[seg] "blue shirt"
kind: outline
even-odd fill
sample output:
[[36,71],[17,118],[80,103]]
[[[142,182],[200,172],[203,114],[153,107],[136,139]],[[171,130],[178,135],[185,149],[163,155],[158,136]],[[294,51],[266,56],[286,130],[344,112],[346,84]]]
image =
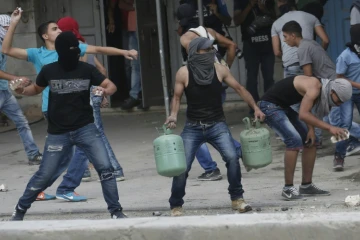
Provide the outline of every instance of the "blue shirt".
[[[348,48],[346,48],[340,55],[337,59],[336,62],[336,73],[339,74],[343,75],[347,78],[355,82],[360,83],[360,57]],[[353,88],[353,94],[359,94],[360,90],[356,88]]]
[[[2,53],[1,51],[0,54],[0,69],[1,71],[5,71],[6,66],[6,62],[7,56]],[[8,83],[10,83],[6,80],[4,80],[0,79],[0,90],[8,90]],[[2,49],[2,45],[0,43],[0,49]]]
[[[26,49],[28,57],[28,61],[34,64],[35,69],[37,73],[38,74],[41,70],[43,66],[54,62],[58,61],[58,55],[56,51],[57,50],[49,50],[44,47],[39,47],[41,48],[30,48]],[[42,112],[47,112],[48,108],[49,88],[50,87],[46,87],[42,93]],[[80,43],[79,46],[81,52],[80,55],[83,56],[85,55],[86,51],[88,45]]]

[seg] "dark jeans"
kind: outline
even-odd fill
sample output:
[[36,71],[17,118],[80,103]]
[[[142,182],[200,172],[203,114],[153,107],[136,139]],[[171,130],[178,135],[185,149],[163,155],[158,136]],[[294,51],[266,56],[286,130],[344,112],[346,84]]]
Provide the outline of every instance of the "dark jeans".
[[117,210],[122,209],[119,200],[117,185],[114,175],[114,170],[112,166],[104,144],[99,131],[94,124],[89,124],[74,131],[58,135],[48,134],[44,149],[43,157],[39,169],[30,180],[23,195],[18,202],[19,207],[26,210],[31,207],[31,204],[35,201],[38,194],[53,184],[56,180],[66,169],[70,163],[74,145],[75,146],[82,149],[85,153],[87,157],[93,164],[100,177],[103,195],[108,207],[109,212],[112,213]]
[[[63,180],[57,189],[57,194],[65,194],[74,191],[80,184],[85,171],[88,167],[89,161],[87,157],[85,152],[80,148],[76,148],[66,174],[64,175]],[[117,159],[107,138],[104,132],[100,108],[102,97],[96,96],[91,92],[91,97],[93,108],[94,122],[98,130],[106,148],[106,150],[113,168],[115,176],[123,176],[123,170]]]
[[[206,144],[202,144],[196,153],[196,157],[201,167],[208,173],[213,171],[217,169],[217,164],[212,158],[208,148]],[[241,146],[239,142],[234,139],[233,140],[234,144],[238,154],[238,156],[240,159],[242,155],[241,150]],[[226,89],[223,89],[222,96],[222,103],[224,103],[226,99]]]
[[264,81],[264,93],[274,84],[273,74],[274,76],[274,71],[275,57],[272,50],[265,54],[259,54],[256,49],[250,42],[250,40],[245,40],[243,43],[243,49],[246,71],[247,69],[247,78],[246,89],[249,91],[256,102],[259,101],[258,86],[258,74],[259,68],[261,65],[261,70]]
[[242,198],[244,191],[241,184],[241,174],[239,160],[230,130],[225,122],[215,122],[207,124],[198,124],[187,121],[181,135],[184,143],[184,147],[186,156],[187,168],[186,172],[178,176],[173,178],[171,194],[169,201],[171,208],[182,206],[184,202],[183,198],[185,194],[186,181],[197,151],[204,142],[210,143],[214,148],[218,150],[226,164],[227,170],[227,174],[229,185],[228,189],[231,199],[234,200]]

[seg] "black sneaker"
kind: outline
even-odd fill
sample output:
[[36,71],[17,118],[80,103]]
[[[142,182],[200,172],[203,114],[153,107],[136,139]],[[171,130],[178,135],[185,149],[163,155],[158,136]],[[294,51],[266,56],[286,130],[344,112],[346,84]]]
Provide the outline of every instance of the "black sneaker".
[[333,161],[333,167],[334,171],[343,171],[344,169],[344,159],[338,155],[336,153]]
[[34,158],[29,159],[28,164],[31,165],[40,165],[42,160],[43,155],[40,153],[38,153],[38,154],[33,157]]
[[16,204],[15,209],[10,220],[11,221],[23,221],[26,211],[27,210],[23,210],[19,209],[18,204],[17,206]]
[[140,104],[140,101],[139,100],[132,97],[129,97],[129,98],[125,100],[125,102],[121,105],[121,109],[124,110],[129,110],[136,106]]
[[214,181],[221,180],[222,178],[222,176],[219,169],[217,167],[216,169],[212,171],[207,173],[207,172],[204,173],[200,175],[197,179],[197,180],[202,181]]
[[292,187],[286,188],[288,187],[284,187],[282,193],[282,197],[286,198],[285,199],[285,200],[290,201],[300,200],[304,200],[304,198],[293,185]]
[[312,183],[311,184],[306,187],[305,187],[302,185],[299,186],[299,191],[301,195],[305,195],[312,196],[316,195],[325,196],[329,196],[331,192],[323,190],[319,188]]
[[128,218],[122,211],[118,210],[116,211],[111,214],[111,218],[113,219]]

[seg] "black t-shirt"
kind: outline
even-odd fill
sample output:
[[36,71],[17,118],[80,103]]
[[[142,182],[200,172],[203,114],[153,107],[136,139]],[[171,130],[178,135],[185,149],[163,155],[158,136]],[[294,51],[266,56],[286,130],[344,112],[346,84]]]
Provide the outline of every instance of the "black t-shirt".
[[57,61],[43,67],[36,79],[36,84],[41,87],[45,87],[49,86],[48,121],[48,133],[53,134],[61,134],[76,130],[89,124],[94,122],[93,111],[90,102],[90,89],[91,85],[98,86],[107,78],[102,74],[93,66],[87,63],[79,62],[77,67],[73,71],[65,72]]
[[[271,35],[271,26],[259,29],[256,31],[255,35],[250,35],[248,31],[249,26],[252,24],[256,17],[264,16],[265,14],[261,11],[256,4],[248,14],[244,21],[241,25],[242,41],[249,41],[257,51],[259,54],[273,52],[272,46]],[[244,11],[248,4],[249,4],[249,0],[234,0],[234,11],[239,10]]]

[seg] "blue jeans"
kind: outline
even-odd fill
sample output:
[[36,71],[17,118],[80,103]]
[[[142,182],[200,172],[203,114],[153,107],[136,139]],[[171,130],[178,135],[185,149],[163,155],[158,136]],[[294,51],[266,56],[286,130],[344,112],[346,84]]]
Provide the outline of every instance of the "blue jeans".
[[227,174],[229,185],[228,191],[232,200],[242,198],[244,192],[241,183],[241,173],[238,155],[235,148],[230,130],[225,122],[215,122],[207,124],[198,124],[187,121],[181,134],[184,144],[184,148],[186,157],[187,169],[184,173],[179,176],[173,178],[171,194],[169,201],[171,208],[182,206],[184,202],[183,198],[185,194],[186,181],[193,162],[195,157],[195,153],[204,142],[210,143],[214,148],[218,150],[226,164],[227,170]]
[[[140,61],[140,57],[139,55],[137,60],[132,60],[131,63],[131,69],[132,67],[131,74],[131,89],[129,94],[132,98],[136,99],[140,98],[138,96],[141,90],[141,76]],[[138,45],[137,32],[130,31],[128,32],[129,38],[129,50],[133,49],[138,51],[139,49]]]
[[100,133],[94,124],[89,124],[74,131],[58,135],[48,134],[45,145],[43,158],[38,171],[33,175],[28,184],[23,195],[19,200],[18,204],[21,209],[29,209],[39,193],[52,185],[53,183],[69,165],[70,161],[69,155],[72,155],[73,147],[75,146],[82,149],[93,164],[100,177],[103,195],[108,207],[110,213],[122,209],[120,205],[117,186],[113,170],[104,144]]
[[[330,124],[341,128],[345,128],[349,130],[352,137],[359,139],[360,137],[360,129],[359,124],[352,122],[353,118],[353,108],[355,104],[360,113],[360,94],[353,94],[350,100],[342,104],[338,107],[333,107],[329,115]],[[336,143],[336,147],[335,154],[340,156],[341,158],[345,158],[347,148],[351,140],[350,139]]]
[[284,108],[270,102],[265,101],[261,101],[259,104],[260,109],[265,115],[265,123],[278,134],[286,146],[286,149],[289,150],[297,151],[303,148],[308,132],[307,127],[303,122],[299,120],[298,113],[290,107]]
[[39,150],[36,144],[35,144],[33,136],[27,120],[22,111],[16,99],[9,90],[0,90],[0,111],[4,113],[7,117],[15,123],[18,132],[25,149],[26,154],[29,160],[39,154]]
[[[204,169],[206,173],[211,172],[217,169],[217,164],[212,158],[208,148],[206,144],[205,143],[201,145],[199,149],[196,153],[196,157],[201,167]],[[238,154],[238,155],[240,159],[242,155],[241,150],[241,146],[239,142],[234,139],[233,140],[234,144]],[[226,89],[224,89],[222,93],[222,103],[224,103],[226,98]]]
[[[88,159],[85,152],[81,148],[76,148],[66,174],[64,175],[63,180],[57,189],[57,194],[65,194],[74,191],[80,184],[85,171],[88,167],[89,160]],[[113,151],[107,138],[104,133],[103,125],[101,117],[100,107],[102,99],[102,97],[94,96],[91,91],[91,97],[93,108],[93,112],[96,126],[99,131],[101,138],[102,139],[112,166],[113,167],[115,176],[123,176],[123,170],[118,161]]]

